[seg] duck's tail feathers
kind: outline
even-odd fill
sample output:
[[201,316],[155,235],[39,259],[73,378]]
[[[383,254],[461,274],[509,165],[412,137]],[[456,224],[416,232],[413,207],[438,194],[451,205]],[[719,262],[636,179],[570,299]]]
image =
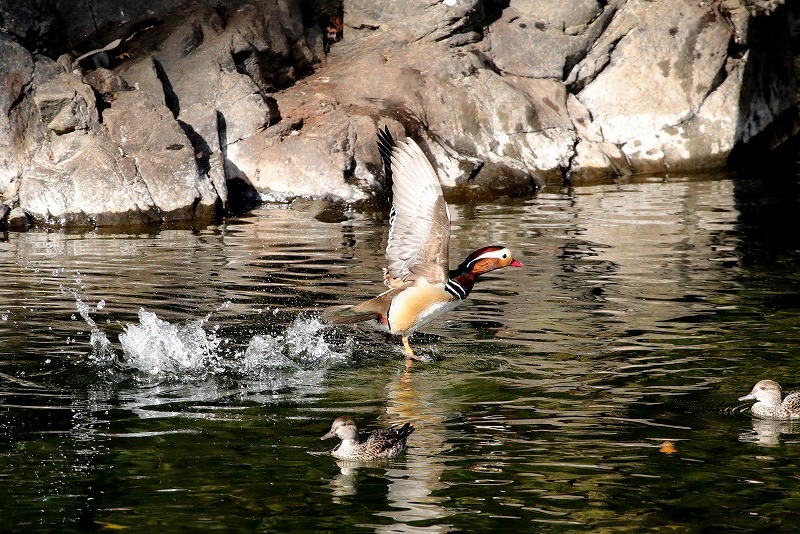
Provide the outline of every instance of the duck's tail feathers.
[[413,282],[405,282],[394,288],[390,289],[367,301],[354,305],[338,305],[330,307],[324,310],[322,314],[322,318],[327,321],[334,324],[353,324],[374,319],[385,325],[388,324],[387,318],[390,305],[393,298],[400,292],[406,289]]
[[407,422],[403,424],[403,426],[398,429],[398,433],[403,440],[407,439],[410,435],[414,432],[415,428],[414,426]]
[[322,314],[323,320],[333,324],[354,324],[377,318],[374,311],[355,310],[353,305],[337,305],[326,308]]
[[394,449],[393,455],[398,453],[405,448],[408,437],[414,432],[415,427],[407,422],[400,426],[394,426],[389,428],[385,431],[386,435],[390,437],[383,446],[383,450],[386,451]]

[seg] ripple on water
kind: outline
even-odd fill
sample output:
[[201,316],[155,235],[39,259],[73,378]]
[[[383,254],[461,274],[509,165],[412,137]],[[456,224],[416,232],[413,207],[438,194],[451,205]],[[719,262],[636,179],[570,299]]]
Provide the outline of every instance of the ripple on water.
[[[745,530],[779,528],[797,507],[779,496],[796,491],[796,424],[754,419],[736,399],[749,390],[756,375],[784,380],[796,375],[797,319],[797,251],[785,255],[784,237],[763,262],[753,251],[764,251],[760,234],[741,226],[736,211],[741,205],[731,182],[628,185],[540,194],[522,204],[455,205],[452,261],[488,241],[508,244],[526,267],[485,276],[468,302],[415,336],[414,345],[437,360],[403,370],[399,344],[356,328],[329,328],[313,318],[315,310],[330,304],[355,302],[375,293],[385,259],[386,220],[358,214],[343,224],[323,224],[294,210],[262,210],[239,222],[194,232],[172,231],[129,236],[22,234],[0,242],[8,260],[0,295],[0,380],[3,384],[0,437],[13,444],[0,457],[0,500],[1,520],[24,530],[32,517],[50,525],[92,527],[87,518],[129,528],[146,522],[167,530],[191,527],[251,530],[277,524],[296,530],[381,523],[379,529],[497,530],[539,523],[582,525],[588,530],[673,528]],[[347,410],[367,425],[407,419],[417,426],[406,453],[388,468],[343,469],[337,486],[319,483],[337,471],[327,454],[315,456],[330,415]],[[320,513],[308,520],[299,519],[311,503]]]

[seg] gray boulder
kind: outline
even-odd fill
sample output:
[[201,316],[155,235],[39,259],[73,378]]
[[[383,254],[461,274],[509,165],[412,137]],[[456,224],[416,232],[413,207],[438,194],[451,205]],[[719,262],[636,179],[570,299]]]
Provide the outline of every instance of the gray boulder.
[[691,2],[655,3],[633,0],[621,9],[585,59],[572,70],[567,81],[585,106],[601,132],[605,141],[618,145],[630,159],[635,170],[646,172],[665,170],[665,166],[679,162],[665,159],[664,149],[686,141],[684,123],[697,115],[707,98],[719,84],[716,80],[724,73],[731,30],[719,14]]
[[[561,82],[502,76],[486,65],[484,55],[472,50],[456,55],[436,41],[442,36],[435,31],[412,43],[396,43],[395,29],[388,25],[384,35],[364,35],[362,43],[350,43],[340,51],[333,50],[327,66],[316,75],[274,95],[281,117],[281,123],[299,125],[295,130],[277,140],[270,140],[270,128],[243,148],[252,154],[252,146],[265,146],[260,155],[241,167],[259,191],[288,197],[294,193],[336,196],[350,201],[367,198],[380,182],[380,161],[375,145],[375,129],[391,117],[398,118],[422,143],[439,168],[443,184],[450,188],[473,179],[481,167],[495,178],[508,174],[522,192],[529,192],[547,179],[562,180],[562,169],[569,167],[569,154],[576,137],[566,109],[566,90]],[[404,21],[400,34],[417,38],[416,26]]]
[[209,221],[213,218],[219,197],[208,177],[198,172],[194,153],[190,142],[164,103],[144,92],[131,91],[118,94],[111,108],[104,112],[104,129],[99,132],[76,130],[54,137],[46,149],[39,153],[30,167],[26,169],[19,191],[19,205],[33,220],[44,224],[94,226],[141,224],[187,220]]
[[34,92],[34,101],[38,109],[41,120],[54,134],[61,135],[77,130],[95,131],[99,126],[99,122],[95,94],[91,87],[83,83],[79,75],[63,73],[51,78],[39,85]]
[[148,194],[146,186],[137,174],[134,159],[120,157],[119,148],[104,137],[79,133],[72,133],[76,147],[72,155],[56,163],[39,161],[27,170],[19,192],[20,208],[38,223],[61,226],[90,226],[125,225],[160,221],[159,213]]
[[488,35],[492,58],[497,68],[505,74],[535,78],[550,78],[562,81],[569,71],[588,51],[616,11],[618,2],[611,2],[605,8],[597,0],[575,0],[568,2],[554,2],[550,0],[512,0],[502,14],[499,20],[490,25]]
[[[263,132],[279,120],[279,114],[271,95],[277,89],[294,83],[302,73],[311,71],[314,62],[319,60],[307,42],[300,12],[294,3],[243,4],[224,19],[214,7],[198,7],[173,24],[167,23],[159,29],[159,44],[155,49],[136,55],[138,59],[124,63],[117,70],[129,85],[166,100],[173,113],[189,134],[200,160],[200,168],[210,177],[223,204],[227,202],[227,180],[240,180],[250,184],[260,181],[253,162],[260,159],[262,147],[256,139],[263,139]],[[328,184],[322,184],[313,191],[322,192]],[[309,154],[303,161],[312,165]],[[300,189],[294,194],[311,194]]]
[[33,79],[34,67],[33,57],[30,53],[4,33],[0,33],[0,71],[3,75],[4,83],[0,84],[0,195],[7,197],[12,196],[11,186],[19,177],[26,162],[35,150],[41,136],[31,124],[35,122],[33,105],[25,96]]
[[[660,172],[724,166],[733,151],[769,129],[784,114],[795,111],[793,69],[787,64],[789,44],[785,16],[763,17],[754,10],[744,54],[729,45],[736,40],[730,0],[725,10],[716,3],[583,0],[566,4],[541,0],[513,1],[493,18],[483,19],[483,2],[446,3],[429,1],[376,3],[357,0],[345,3],[345,40],[332,48],[327,66],[319,70],[313,80],[292,86],[274,95],[283,123],[314,125],[314,145],[320,145],[321,121],[349,122],[359,144],[366,142],[365,150],[342,145],[334,139],[343,128],[329,128],[327,146],[348,148],[334,157],[320,158],[308,147],[305,125],[275,145],[264,139],[266,149],[259,163],[242,167],[259,190],[291,195],[293,182],[314,183],[316,176],[327,176],[319,185],[333,194],[346,185],[368,191],[378,182],[370,173],[378,169],[373,131],[387,117],[399,118],[440,167],[444,186],[489,184],[506,175],[522,192],[547,182],[587,183],[642,172]],[[355,169],[339,164],[355,156]]]
[[119,94],[110,109],[104,113],[104,122],[111,140],[119,146],[123,159],[133,160],[137,175],[146,187],[150,201],[159,211],[163,220],[209,220],[213,217],[215,205],[220,198],[210,179],[199,172],[192,145],[184,132],[163,102],[145,92],[132,91]]

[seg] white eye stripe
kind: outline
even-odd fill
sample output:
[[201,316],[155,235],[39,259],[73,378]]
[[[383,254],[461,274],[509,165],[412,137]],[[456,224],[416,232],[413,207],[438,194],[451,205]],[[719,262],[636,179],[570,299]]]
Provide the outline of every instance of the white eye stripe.
[[510,255],[510,251],[507,249],[502,249],[500,250],[487,252],[477,257],[474,261],[482,259],[492,258],[501,259],[507,259]]
[[506,248],[495,251],[486,252],[475,258],[468,263],[467,266],[469,268],[477,262],[483,259],[491,259],[489,258],[507,260],[511,255],[510,250]]

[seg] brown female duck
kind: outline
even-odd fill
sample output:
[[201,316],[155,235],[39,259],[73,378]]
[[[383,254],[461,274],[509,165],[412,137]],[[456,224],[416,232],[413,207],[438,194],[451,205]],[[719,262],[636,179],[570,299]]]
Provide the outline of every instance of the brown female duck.
[[408,436],[414,431],[414,427],[407,422],[401,426],[375,430],[359,433],[355,422],[350,416],[341,416],[334,421],[329,432],[324,435],[319,439],[325,440],[335,436],[342,440],[331,452],[334,457],[346,460],[371,460],[391,458],[397,455],[404,450]]
[[800,392],[792,392],[788,394],[782,400],[782,393],[780,385],[776,382],[771,380],[759,380],[755,385],[749,394],[739,398],[738,401],[753,400],[758,401],[751,408],[751,412],[757,417],[765,419],[796,419],[800,418]]

